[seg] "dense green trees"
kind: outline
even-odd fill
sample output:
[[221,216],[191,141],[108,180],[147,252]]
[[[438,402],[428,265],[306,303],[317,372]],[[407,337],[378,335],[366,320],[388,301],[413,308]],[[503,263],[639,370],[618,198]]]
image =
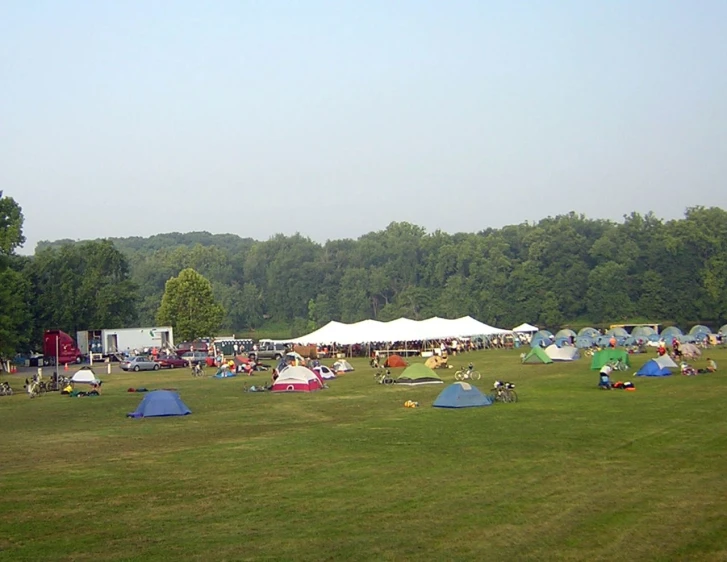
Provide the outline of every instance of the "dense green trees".
[[[727,213],[720,208],[689,208],[682,220],[663,221],[651,215],[630,214],[619,223],[592,219],[573,213],[529,223],[471,233],[425,232],[420,226],[394,222],[385,229],[352,239],[333,240],[320,245],[301,235],[277,235],[265,241],[205,233],[171,234],[75,244],[66,241],[40,244],[33,259],[24,261],[13,255],[12,268],[7,260],[23,234],[16,226],[0,229],[0,251],[6,260],[2,270],[9,279],[0,285],[0,299],[22,300],[27,291],[38,296],[30,301],[36,328],[60,327],[67,330],[153,324],[163,319],[175,325],[180,338],[214,331],[239,332],[272,323],[285,335],[323,325],[331,319],[348,322],[369,318],[388,320],[404,315],[413,318],[470,314],[490,324],[508,327],[526,321],[556,328],[569,323],[603,324],[639,316],[655,321],[723,323],[727,318]],[[189,267],[209,281],[200,290],[222,306],[224,315],[216,305],[205,328],[179,328],[180,316],[157,315],[168,281]],[[16,310],[12,325],[27,331],[22,310]],[[10,205],[4,215],[8,224],[23,216]]]
[[354,240],[334,240],[319,245],[298,234],[291,236],[278,235],[261,242],[224,235],[201,233],[159,235],[148,239],[123,239],[114,241],[130,260],[132,277],[140,287],[139,322],[153,324],[166,280],[191,266],[210,280],[215,297],[225,308],[221,328],[228,332],[257,328],[269,317],[277,325],[304,327],[322,325],[332,319],[348,322],[369,318],[388,320],[404,315],[413,318],[470,314],[492,324],[507,326],[528,321],[554,327],[571,322],[608,323],[636,316],[687,323],[693,321],[720,323],[727,315],[727,213],[719,208],[689,208],[683,220],[663,221],[651,215],[631,214],[620,223],[590,219],[574,213],[545,219],[537,223],[516,225],[472,233],[426,233],[422,228],[406,223],[393,223],[382,231],[372,232]]
[[168,280],[165,285],[165,291],[156,318],[158,324],[173,326],[179,340],[192,341],[201,337],[209,337],[215,335],[220,325],[224,312],[222,306],[215,301],[210,283],[207,279],[192,268],[186,268],[180,272],[178,276]]
[[4,197],[0,190],[0,359],[11,357],[19,349],[28,349],[32,338],[32,316],[29,304],[30,300],[30,287],[23,272],[26,261],[15,254],[15,250],[24,242],[22,209],[11,197]]
[[127,327],[133,325],[137,318],[137,287],[130,277],[130,270],[127,258],[108,239],[77,244],[65,244],[57,249],[48,247],[37,252],[26,271],[35,295],[33,302],[34,316],[39,329],[58,328],[73,334],[78,330]]

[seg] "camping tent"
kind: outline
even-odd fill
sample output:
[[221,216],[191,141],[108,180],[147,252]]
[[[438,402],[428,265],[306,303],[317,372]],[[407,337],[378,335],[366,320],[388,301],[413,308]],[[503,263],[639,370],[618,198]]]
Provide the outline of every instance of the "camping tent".
[[409,364],[400,356],[395,354],[388,357],[384,365],[385,367],[392,368],[406,367]]
[[542,333],[542,331],[534,335],[530,341],[530,345],[532,348],[539,347],[546,347],[554,342],[554,338],[551,334],[550,336]]
[[631,336],[636,338],[640,338],[647,339],[648,337],[656,334],[656,331],[650,326],[637,326],[632,329]]
[[164,390],[156,390],[145,395],[135,412],[126,416],[135,418],[146,417],[179,416],[187,415],[192,413],[184,403],[176,392]]
[[580,337],[581,336],[585,336],[594,339],[601,335],[599,331],[594,328],[590,327],[585,327],[580,330],[579,331],[577,335]]
[[607,331],[605,335],[609,336],[613,336],[623,338],[627,338],[629,335],[628,331],[623,328],[619,327],[615,328],[613,328]]
[[669,355],[663,355],[654,359],[658,364],[662,368],[677,368],[678,366]]
[[309,392],[319,390],[322,386],[320,378],[312,371],[306,367],[300,366],[291,366],[281,371],[278,377],[275,381],[271,389],[274,392]]
[[488,406],[492,404],[492,400],[478,389],[470,384],[465,382],[456,382],[443,390],[435,400],[432,407],[449,408],[459,408]]
[[669,326],[662,331],[660,335],[665,341],[669,341],[673,338],[678,337],[683,335],[682,331],[678,327],[674,326]]
[[339,374],[353,371],[354,369],[348,361],[344,360],[337,360],[333,365],[333,370]]
[[727,324],[725,324],[719,329],[719,333],[724,334],[722,335],[727,335]]
[[575,346],[580,349],[586,349],[594,346],[594,339],[588,336],[577,336],[575,342]]
[[570,329],[566,328],[559,330],[555,335],[556,340],[563,338],[570,339],[571,337],[575,338],[577,336],[576,332]]
[[447,360],[442,357],[437,355],[433,355],[426,360],[425,363],[426,366],[432,369],[441,368],[448,368]]
[[688,343],[683,345],[682,345],[680,349],[682,354],[685,358],[692,359],[698,359],[701,355],[701,350],[697,346],[692,343]]
[[411,385],[434,384],[442,384],[443,382],[441,378],[432,369],[421,363],[415,363],[405,369],[395,381],[396,384]]
[[641,376],[658,377],[669,376],[673,373],[666,367],[661,367],[656,360],[652,359],[647,362],[637,371],[636,376]]
[[580,356],[577,348],[572,346],[568,346],[560,348],[554,344],[547,347],[544,351],[547,356],[554,361],[572,361],[580,358]]
[[92,384],[98,383],[99,381],[94,372],[91,368],[87,367],[83,367],[76,372],[71,378],[71,382],[75,383]]
[[699,334],[710,334],[712,333],[710,328],[706,326],[702,325],[695,325],[690,329],[689,334],[693,336],[697,336]]
[[546,364],[553,363],[553,361],[545,352],[542,348],[538,347],[534,347],[523,357],[522,362],[525,364]]
[[595,370],[600,370],[603,366],[611,361],[620,361],[630,367],[630,361],[628,353],[626,351],[609,348],[600,351],[594,354],[592,360],[590,369]]
[[521,333],[535,333],[538,331],[538,327],[532,325],[527,323],[524,323],[512,329],[512,332]]
[[336,378],[336,374],[328,367],[324,365],[319,365],[311,369],[316,373],[317,373],[322,380],[328,380]]

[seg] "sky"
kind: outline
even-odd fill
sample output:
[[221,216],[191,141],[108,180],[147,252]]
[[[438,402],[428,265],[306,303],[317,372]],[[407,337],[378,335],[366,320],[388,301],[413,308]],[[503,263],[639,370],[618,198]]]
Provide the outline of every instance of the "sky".
[[0,188],[23,207],[27,254],[42,240],[137,236],[203,230],[265,240],[277,233],[300,233],[317,241],[356,237],[404,220],[433,231],[472,232],[568,213],[618,220],[634,211],[679,219],[691,205],[727,207],[727,42],[724,38],[727,4],[722,0],[487,1],[366,0],[299,1],[189,0],[0,0]]

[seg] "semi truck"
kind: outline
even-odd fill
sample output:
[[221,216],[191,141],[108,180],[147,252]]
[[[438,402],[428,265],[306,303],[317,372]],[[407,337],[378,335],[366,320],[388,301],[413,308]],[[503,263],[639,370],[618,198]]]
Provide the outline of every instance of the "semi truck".
[[91,356],[93,360],[102,360],[106,358],[112,358],[121,359],[123,354],[136,352],[140,353],[144,350],[156,348],[160,350],[165,349],[169,350],[174,349],[173,328],[168,326],[162,327],[148,327],[117,329],[87,330],[77,332],[78,347],[84,355]]
[[60,330],[45,330],[43,338],[43,365],[62,365],[70,363],[81,363],[83,354],[70,335]]

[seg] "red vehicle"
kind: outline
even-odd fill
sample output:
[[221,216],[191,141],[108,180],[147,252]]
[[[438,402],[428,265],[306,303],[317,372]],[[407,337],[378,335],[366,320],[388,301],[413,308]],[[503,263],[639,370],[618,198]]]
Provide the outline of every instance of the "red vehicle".
[[51,365],[56,364],[56,359],[60,365],[71,363],[81,363],[82,359],[82,353],[71,336],[64,332],[59,330],[48,330],[44,332],[43,345],[44,364]]
[[160,366],[162,368],[169,368],[171,369],[184,367],[188,367],[189,365],[188,361],[185,360],[176,356],[169,356],[161,357],[161,356],[156,359],[156,361]]

